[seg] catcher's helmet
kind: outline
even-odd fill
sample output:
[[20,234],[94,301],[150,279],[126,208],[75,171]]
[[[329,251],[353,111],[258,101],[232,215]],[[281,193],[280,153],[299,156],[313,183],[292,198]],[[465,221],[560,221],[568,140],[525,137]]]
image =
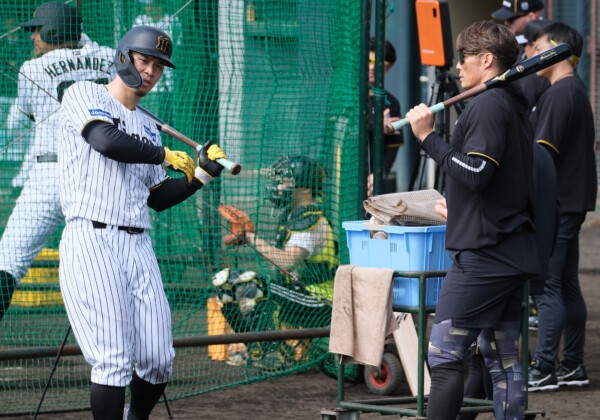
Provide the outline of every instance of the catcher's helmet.
[[119,43],[114,62],[117,73],[127,86],[134,88],[141,86],[143,81],[131,60],[130,52],[134,51],[149,56],[155,57],[163,60],[165,65],[174,69],[175,67],[171,60],[172,48],[172,41],[169,35],[160,29],[145,25],[141,25],[133,28],[125,34]]
[[49,44],[61,44],[67,42],[78,42],[81,35],[81,28],[82,20],[76,8],[70,5],[57,1],[43,3],[36,10],[31,20],[20,24],[24,31],[30,32],[40,27],[39,33],[42,40]]
[[303,156],[281,156],[278,160],[274,162],[269,171],[270,182],[266,185],[267,195],[268,199],[274,203],[276,207],[283,207],[289,205],[293,189],[297,188],[310,189],[313,197],[320,195],[322,191],[325,176],[325,172],[319,163],[309,157]]

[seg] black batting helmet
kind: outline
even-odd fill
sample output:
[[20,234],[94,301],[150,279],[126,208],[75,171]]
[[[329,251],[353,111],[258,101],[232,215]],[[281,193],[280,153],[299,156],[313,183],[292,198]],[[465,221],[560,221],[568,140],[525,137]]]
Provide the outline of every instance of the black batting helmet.
[[171,60],[172,48],[172,41],[169,35],[160,29],[153,27],[144,25],[140,25],[133,28],[125,34],[119,43],[114,62],[117,73],[127,86],[134,88],[141,86],[143,81],[132,62],[130,54],[133,51],[163,60],[165,65],[174,69],[175,67]]
[[32,32],[38,27],[41,39],[48,44],[61,44],[67,42],[78,42],[81,35],[81,29],[82,19],[75,7],[58,1],[43,3],[36,10],[31,20],[20,24],[24,31]]

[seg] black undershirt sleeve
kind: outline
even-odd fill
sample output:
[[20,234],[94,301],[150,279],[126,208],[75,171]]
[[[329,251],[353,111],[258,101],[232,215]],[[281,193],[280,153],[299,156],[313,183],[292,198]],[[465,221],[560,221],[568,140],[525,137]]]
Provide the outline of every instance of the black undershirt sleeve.
[[187,182],[187,177],[182,177],[176,179],[168,178],[162,183],[150,190],[150,194],[147,202],[149,207],[158,212],[160,212],[180,203],[192,195],[199,189],[202,187],[202,183],[194,179],[191,184]]
[[444,170],[446,174],[462,183],[474,191],[480,191],[486,187],[491,179],[496,170],[496,164],[491,161],[480,156],[472,156],[462,153],[456,151],[436,133],[432,132],[424,140],[421,144],[422,149]]
[[82,135],[88,144],[95,150],[106,157],[120,162],[131,163],[161,164],[164,160],[165,154],[163,147],[145,143],[120,130],[112,124],[102,121],[93,121],[84,128]]

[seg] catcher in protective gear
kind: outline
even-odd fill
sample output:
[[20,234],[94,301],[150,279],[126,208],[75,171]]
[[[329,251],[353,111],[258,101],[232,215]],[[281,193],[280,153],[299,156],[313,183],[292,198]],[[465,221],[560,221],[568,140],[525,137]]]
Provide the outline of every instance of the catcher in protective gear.
[[[328,326],[331,319],[331,307],[329,303],[333,296],[333,280],[338,264],[338,251],[332,228],[323,211],[322,204],[325,171],[317,161],[306,156],[280,156],[269,169],[269,182],[265,187],[266,197],[277,208],[282,208],[277,224],[276,236],[270,242],[256,235],[254,226],[246,213],[232,206],[222,206],[221,215],[231,223],[231,230],[224,238],[225,243],[240,244],[248,243],[276,268],[267,279],[268,299],[275,305],[277,312],[273,314],[273,325],[279,328],[308,328]],[[312,346],[309,341],[287,340],[281,348],[250,352],[250,360],[254,363],[263,363],[262,357],[282,361],[285,366],[305,357]],[[272,351],[280,354],[273,358]]]
[[245,212],[231,205],[221,205],[220,210],[221,215],[231,226],[227,235],[223,238],[226,245],[252,244],[258,252],[277,267],[286,271],[295,271],[296,278],[305,277],[301,274],[307,273],[311,277],[310,272],[315,273],[315,279],[309,283],[319,283],[322,279],[323,270],[306,269],[306,266],[327,266],[326,272],[334,272],[337,265],[337,249],[330,224],[325,217],[320,204],[325,172],[319,163],[306,156],[280,156],[269,169],[269,181],[266,187],[267,198],[278,208],[284,207],[279,219],[277,234],[273,244],[255,235],[254,225]]
[[[282,328],[309,328],[330,325],[331,308],[328,303],[333,297],[333,280],[338,263],[338,251],[332,228],[322,209],[322,202],[325,172],[318,162],[306,156],[280,156],[269,169],[269,181],[265,189],[268,200],[282,210],[277,223],[276,237],[268,241],[256,235],[254,225],[247,214],[233,206],[220,206],[220,213],[231,225],[231,229],[224,238],[224,243],[236,245],[248,244],[276,267],[267,282],[269,301],[274,303],[277,309],[273,324]],[[311,344],[290,339],[286,344],[288,350],[283,358],[286,362],[297,360],[305,356]],[[232,326],[236,323],[229,312],[226,316]],[[263,356],[257,355],[253,361]]]

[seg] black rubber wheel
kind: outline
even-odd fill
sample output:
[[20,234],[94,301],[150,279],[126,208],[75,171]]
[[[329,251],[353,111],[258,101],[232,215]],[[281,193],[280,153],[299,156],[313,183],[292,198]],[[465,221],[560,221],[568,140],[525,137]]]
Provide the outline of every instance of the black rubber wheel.
[[387,352],[383,354],[381,366],[379,370],[372,366],[365,366],[364,373],[364,377],[367,387],[373,394],[383,396],[392,395],[399,387],[404,375],[400,361],[393,353]]

